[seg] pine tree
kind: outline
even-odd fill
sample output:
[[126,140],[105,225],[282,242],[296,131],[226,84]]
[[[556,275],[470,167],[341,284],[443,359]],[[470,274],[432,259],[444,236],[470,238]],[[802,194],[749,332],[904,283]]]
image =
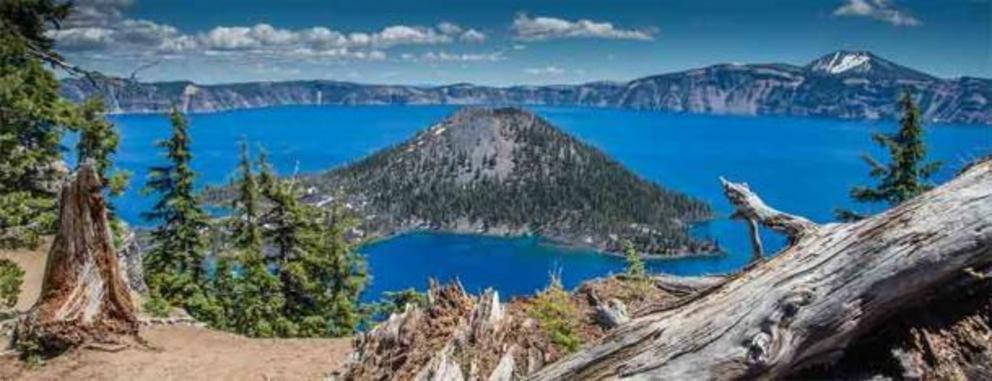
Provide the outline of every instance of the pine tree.
[[[900,130],[893,134],[877,133],[873,135],[873,140],[889,151],[890,159],[889,164],[884,164],[869,155],[864,155],[863,159],[871,167],[870,176],[880,179],[877,187],[858,186],[852,189],[851,196],[855,201],[865,203],[884,203],[890,206],[896,206],[932,188],[933,184],[928,179],[939,170],[941,162],[924,163],[927,151],[923,136],[920,111],[914,101],[911,93],[907,90],[900,101],[900,106],[903,111],[903,116],[900,120]],[[860,214],[847,210],[838,210],[837,215],[839,219],[851,221],[863,218]]]
[[90,99],[78,106],[60,96],[55,74],[45,68],[45,64],[64,69],[68,74],[95,77],[99,73],[85,72],[68,64],[53,50],[54,44],[48,32],[58,28],[72,10],[71,3],[48,0],[11,0],[0,2],[0,88],[4,89],[0,94],[0,247],[36,246],[39,235],[51,233],[55,218],[55,194],[63,177],[67,172],[61,157],[61,143],[64,131],[80,132],[79,162],[89,159],[96,162],[105,184],[112,194],[118,194],[126,187],[127,175],[124,171],[110,174],[112,156],[119,142],[115,129],[105,118],[105,107],[99,99]]
[[262,233],[259,220],[260,206],[259,182],[253,170],[249,149],[246,141],[242,141],[240,145],[239,174],[237,185],[239,192],[238,197],[232,202],[232,207],[235,212],[233,216],[232,229],[235,244],[242,249],[251,249],[260,251],[262,247]]
[[12,248],[37,246],[40,236],[53,231],[56,211],[55,196],[62,177],[66,172],[61,158],[60,146],[66,123],[64,116],[75,106],[58,95],[59,84],[54,74],[43,66],[50,59],[59,58],[53,50],[53,42],[46,32],[58,26],[68,15],[70,6],[49,0],[0,0],[0,90],[0,145],[0,247]]
[[292,324],[281,315],[284,305],[279,278],[270,271],[263,255],[263,243],[260,218],[259,185],[253,170],[247,143],[243,141],[241,145],[241,153],[237,183],[239,194],[232,206],[234,210],[231,231],[232,239],[235,244],[237,253],[235,262],[239,271],[230,271],[227,259],[221,259],[225,272],[219,266],[216,278],[218,299],[227,311],[227,320],[235,331],[249,336],[258,337],[287,336],[296,331]]
[[366,281],[367,276],[364,261],[345,237],[347,229],[355,225],[337,208],[329,212],[301,202],[293,180],[279,180],[268,163],[266,155],[260,157],[260,181],[263,185],[262,193],[270,207],[265,216],[267,240],[275,246],[274,265],[278,270],[284,299],[283,316],[290,320],[298,331],[293,335],[302,336],[338,336],[352,333],[357,327],[360,320],[357,301]]
[[623,246],[624,246],[626,261],[626,267],[625,272],[628,277],[637,280],[645,279],[647,275],[644,263],[640,255],[631,241],[624,241]]
[[158,142],[157,146],[165,150],[170,164],[150,168],[149,175],[144,192],[160,194],[160,198],[151,211],[144,214],[146,220],[161,223],[151,234],[152,246],[145,258],[145,271],[147,283],[154,296],[162,297],[171,304],[185,306],[204,295],[204,286],[207,279],[203,264],[206,242],[202,235],[210,228],[207,216],[202,210],[194,191],[195,173],[191,166],[190,140],[187,123],[184,117],[177,109],[173,108],[171,119],[173,133],[170,139]]
[[82,163],[88,160],[92,160],[105,186],[114,197],[123,193],[130,178],[130,173],[126,171],[114,170],[113,157],[116,153],[119,145],[119,135],[113,125],[105,119],[106,108],[101,98],[89,98],[75,111],[69,122],[72,129],[79,132],[79,139],[76,146],[77,155],[77,162]]

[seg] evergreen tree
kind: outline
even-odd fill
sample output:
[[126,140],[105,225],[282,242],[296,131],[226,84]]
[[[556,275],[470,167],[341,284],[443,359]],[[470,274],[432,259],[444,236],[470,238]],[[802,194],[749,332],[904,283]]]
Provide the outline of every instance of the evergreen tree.
[[298,330],[294,335],[305,336],[338,336],[352,333],[358,326],[360,319],[357,300],[366,282],[366,270],[362,259],[345,237],[347,230],[355,224],[338,208],[329,212],[299,201],[299,195],[295,188],[295,180],[281,180],[276,177],[264,154],[260,160],[260,181],[263,185],[262,193],[270,207],[265,216],[267,240],[275,246],[274,265],[278,270],[284,299],[283,316],[290,320]]
[[36,247],[40,236],[51,232],[54,227],[56,209],[55,198],[61,178],[65,173],[60,154],[60,144],[65,128],[65,115],[75,107],[58,95],[59,84],[53,73],[45,69],[44,64],[59,56],[52,50],[53,42],[45,32],[56,27],[68,14],[70,6],[47,0],[0,0],[0,100],[0,248]]
[[238,197],[233,201],[232,206],[234,210],[232,231],[235,244],[242,249],[250,249],[260,251],[262,247],[262,234],[259,220],[260,208],[259,201],[260,197],[259,190],[259,183],[253,170],[249,149],[246,140],[240,143],[239,176],[236,184],[239,190]]
[[[940,162],[924,163],[927,151],[923,136],[920,111],[908,89],[900,101],[900,106],[903,111],[903,116],[900,120],[900,129],[894,134],[877,133],[873,135],[873,140],[889,151],[890,159],[889,164],[884,164],[869,155],[864,155],[863,159],[871,167],[870,176],[880,179],[877,187],[858,186],[852,189],[851,196],[856,201],[866,203],[885,203],[890,206],[896,206],[934,187],[929,179],[941,166]],[[838,210],[837,215],[839,219],[851,221],[863,218],[860,214],[847,210]]]
[[103,103],[93,98],[79,106],[59,96],[59,84],[53,73],[45,68],[46,63],[75,75],[98,76],[98,73],[84,72],[66,63],[53,49],[54,43],[48,32],[59,27],[71,11],[71,3],[48,0],[11,0],[0,2],[0,89],[0,159],[0,247],[35,247],[41,234],[50,234],[54,226],[56,208],[55,197],[62,178],[67,172],[61,157],[61,143],[64,132],[70,130],[80,132],[79,163],[91,158],[95,161],[106,185],[114,194],[122,191],[126,185],[126,172],[109,173],[118,141],[114,126],[106,121]]
[[640,255],[634,246],[630,241],[624,241],[623,246],[624,246],[626,261],[626,267],[625,271],[627,276],[636,280],[641,280],[646,278],[647,274],[644,263]]
[[253,170],[247,143],[243,141],[241,145],[241,152],[237,185],[240,193],[232,206],[234,210],[231,231],[237,254],[235,262],[239,267],[240,272],[230,270],[227,259],[221,259],[216,276],[218,299],[227,313],[227,320],[235,331],[249,336],[260,337],[286,336],[297,331],[290,322],[281,315],[284,305],[279,278],[270,271],[263,255],[263,243],[260,222],[259,185]]
[[105,116],[106,108],[101,98],[91,98],[78,107],[69,125],[79,132],[79,139],[76,146],[77,156],[77,162],[82,163],[88,160],[93,161],[104,185],[114,197],[122,194],[126,187],[130,177],[130,172],[114,170],[113,157],[116,153],[119,145],[119,136],[113,124],[106,120]]
[[144,192],[160,194],[160,198],[151,211],[144,214],[146,220],[161,223],[151,234],[152,246],[144,259],[146,280],[154,296],[161,297],[175,305],[188,305],[195,296],[203,296],[206,275],[203,264],[206,242],[203,236],[209,226],[207,216],[202,210],[194,193],[195,173],[191,167],[190,139],[185,117],[174,107],[171,115],[172,135],[170,139],[158,142],[157,146],[165,150],[169,164],[150,168],[149,175]]

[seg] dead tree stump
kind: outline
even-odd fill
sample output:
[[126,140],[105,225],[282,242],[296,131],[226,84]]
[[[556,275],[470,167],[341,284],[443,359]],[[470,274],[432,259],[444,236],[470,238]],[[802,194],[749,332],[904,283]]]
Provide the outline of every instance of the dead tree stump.
[[86,344],[115,342],[123,335],[136,335],[138,327],[135,308],[114,247],[99,176],[90,163],[86,163],[62,185],[58,231],[49,253],[40,297],[18,326],[16,337],[18,347],[47,354],[55,354]]

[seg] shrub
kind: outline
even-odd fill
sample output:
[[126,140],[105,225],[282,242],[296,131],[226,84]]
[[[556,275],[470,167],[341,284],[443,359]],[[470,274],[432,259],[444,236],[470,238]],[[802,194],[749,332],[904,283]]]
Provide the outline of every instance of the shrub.
[[168,317],[171,311],[171,307],[167,301],[163,298],[158,296],[152,295],[142,305],[144,311],[155,317],[161,318]]
[[11,308],[15,306],[21,290],[21,286],[23,282],[24,271],[18,265],[11,261],[6,259],[0,259],[0,311]]
[[579,322],[581,318],[577,309],[571,302],[570,295],[564,289],[559,277],[552,275],[550,283],[546,289],[541,292],[534,298],[532,306],[528,312],[530,316],[538,321],[540,326],[548,335],[552,343],[561,350],[568,353],[576,351],[582,345],[582,339],[579,333]]
[[647,275],[646,272],[645,265],[639,253],[630,241],[625,241],[624,246],[626,261],[626,267],[625,272],[628,277],[637,280],[645,279]]

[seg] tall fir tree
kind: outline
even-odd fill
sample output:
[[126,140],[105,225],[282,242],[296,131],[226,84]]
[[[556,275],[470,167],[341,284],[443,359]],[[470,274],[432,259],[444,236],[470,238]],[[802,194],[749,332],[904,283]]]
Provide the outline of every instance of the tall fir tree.
[[338,208],[329,211],[301,202],[293,179],[285,180],[277,178],[264,154],[260,161],[260,182],[264,185],[262,193],[270,207],[264,218],[267,226],[266,235],[275,248],[274,266],[278,268],[284,299],[283,315],[293,323],[296,336],[337,336],[351,334],[357,327],[360,320],[357,301],[367,279],[364,261],[344,235],[354,223]]
[[262,250],[262,232],[259,220],[260,212],[260,196],[259,181],[252,168],[252,163],[247,141],[243,140],[240,144],[240,152],[238,170],[238,177],[235,185],[239,191],[238,195],[233,201],[231,206],[235,212],[232,217],[232,231],[235,244],[242,249]]
[[[927,151],[919,109],[914,100],[910,91],[906,89],[899,103],[904,115],[900,120],[900,129],[893,134],[877,133],[872,136],[873,140],[889,151],[890,160],[886,165],[866,153],[862,158],[871,168],[870,175],[880,181],[875,187],[861,186],[854,187],[851,191],[851,196],[855,201],[865,203],[884,203],[890,206],[896,206],[932,188],[933,184],[929,180],[932,175],[938,171],[941,166],[940,162],[925,162]],[[851,221],[865,218],[861,214],[848,210],[837,210],[837,217],[842,220]]]
[[186,118],[174,107],[171,114],[172,135],[169,139],[158,142],[157,146],[164,150],[169,164],[150,168],[148,180],[144,189],[144,193],[157,193],[160,197],[151,211],[144,214],[146,220],[161,223],[151,234],[152,246],[144,258],[146,280],[153,295],[163,298],[173,305],[186,305],[195,297],[202,296],[207,278],[203,264],[206,247],[204,235],[209,227],[208,218],[201,208],[194,190],[195,173],[191,166],[190,140]]
[[[224,279],[234,278],[226,288],[233,289],[233,297],[224,297],[223,292],[226,287],[218,287],[221,301],[228,306],[229,316],[228,320],[236,332],[255,337],[287,336],[296,332],[295,327],[281,315],[285,303],[279,278],[271,272],[263,254],[263,241],[260,217],[261,212],[259,183],[253,170],[248,144],[242,140],[239,167],[239,176],[235,183],[240,192],[232,204],[233,210],[231,231],[232,239],[235,245],[235,261],[239,271],[234,271],[218,268],[217,282],[224,282]],[[221,259],[221,265],[227,266],[227,259]]]

